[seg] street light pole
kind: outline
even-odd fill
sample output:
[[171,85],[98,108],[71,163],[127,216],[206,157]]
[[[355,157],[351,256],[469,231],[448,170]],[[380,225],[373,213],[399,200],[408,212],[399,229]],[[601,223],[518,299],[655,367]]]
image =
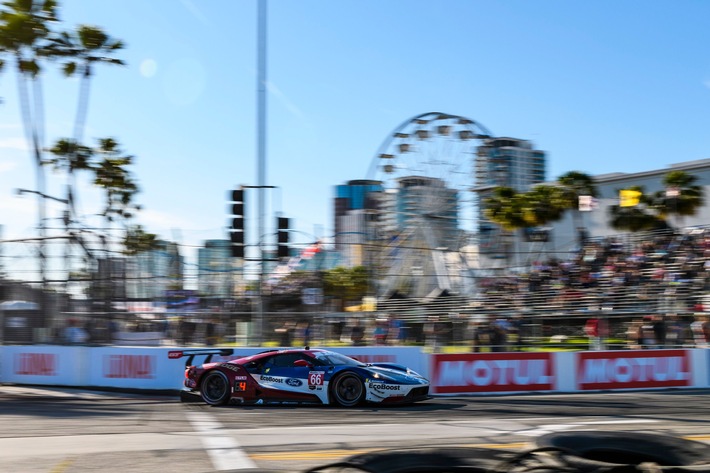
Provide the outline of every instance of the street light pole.
[[264,275],[263,248],[262,234],[264,236],[265,220],[265,197],[266,175],[266,84],[267,78],[266,69],[267,0],[257,0],[258,6],[257,10],[258,22],[257,33],[258,37],[257,42],[258,53],[257,58],[257,69],[258,73],[257,86],[257,170],[258,204],[258,250],[260,263],[259,267],[258,288],[258,323],[256,329],[256,337],[260,346],[263,341],[263,316],[262,287]]

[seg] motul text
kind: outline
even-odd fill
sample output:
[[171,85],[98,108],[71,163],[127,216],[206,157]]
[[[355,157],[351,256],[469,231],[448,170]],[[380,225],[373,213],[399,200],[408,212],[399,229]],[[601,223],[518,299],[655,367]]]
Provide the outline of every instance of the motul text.
[[502,354],[478,354],[434,355],[433,360],[433,378],[436,393],[504,392],[542,390],[553,390],[554,382],[552,357],[549,353],[531,354],[504,353]]
[[56,376],[57,358],[56,354],[38,353],[17,353],[14,358],[14,374],[19,375],[50,376]]
[[691,372],[688,352],[684,350],[649,350],[642,352],[582,352],[577,355],[577,386],[582,390],[639,388],[691,386]]
[[109,378],[142,379],[151,379],[155,377],[155,357],[150,355],[104,355],[103,372],[104,377]]

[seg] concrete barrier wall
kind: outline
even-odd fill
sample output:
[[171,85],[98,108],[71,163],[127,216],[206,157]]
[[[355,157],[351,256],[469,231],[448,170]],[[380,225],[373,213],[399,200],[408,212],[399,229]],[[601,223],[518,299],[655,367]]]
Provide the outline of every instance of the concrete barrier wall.
[[[417,347],[348,347],[329,349],[369,362],[390,362],[405,365],[430,379],[434,395],[467,395],[493,393],[548,392],[578,392],[604,390],[691,388],[710,387],[710,349],[596,351],[576,352],[426,354]],[[0,346],[0,382],[13,384],[123,388],[154,390],[181,390],[184,377],[184,359],[168,359],[167,352],[177,348],[159,347],[78,347],[33,345],[33,346]],[[235,348],[235,355],[226,358],[214,357],[215,362],[261,352],[264,348]],[[204,361],[196,357],[196,365]]]

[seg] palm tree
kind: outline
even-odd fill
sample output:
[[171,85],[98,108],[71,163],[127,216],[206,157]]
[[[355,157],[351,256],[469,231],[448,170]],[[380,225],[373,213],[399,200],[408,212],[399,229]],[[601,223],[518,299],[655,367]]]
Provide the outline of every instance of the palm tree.
[[[126,65],[123,60],[111,57],[112,54],[122,49],[124,45],[122,41],[112,39],[99,27],[87,25],[79,25],[75,31],[69,32],[65,31],[56,36],[50,38],[50,45],[46,48],[52,56],[65,59],[62,69],[66,77],[71,77],[77,74],[81,76],[79,94],[72,141],[78,143],[82,142],[88,111],[91,79],[93,75],[94,65],[99,63],[119,65]],[[76,198],[73,191],[75,184],[75,176],[72,168],[68,168],[68,193],[73,196],[71,212],[76,213],[75,202]]]
[[695,215],[698,209],[704,205],[705,198],[703,187],[696,184],[697,178],[696,176],[683,171],[671,171],[664,175],[663,182],[665,190],[657,191],[651,196],[649,205],[657,212],[659,218],[665,220],[674,215],[680,218]]
[[[11,57],[15,64],[21,116],[26,139],[30,147],[35,164],[38,212],[40,270],[43,286],[46,279],[46,262],[44,257],[45,215],[45,179],[42,167],[42,147],[44,130],[43,97],[40,76],[42,59],[52,56],[46,49],[47,41],[51,34],[51,25],[57,21],[55,0],[8,0],[3,3],[4,10],[0,10],[0,54]],[[4,66],[4,61],[0,61],[0,67]]]
[[566,209],[566,202],[564,193],[559,187],[541,184],[534,187],[528,192],[521,195],[522,216],[528,227],[542,226],[560,219]]
[[127,227],[126,233],[123,240],[124,254],[126,255],[133,256],[146,251],[156,249],[161,245],[155,234],[146,232],[141,225],[132,225]]
[[598,197],[598,191],[591,176],[580,171],[570,171],[558,177],[557,182],[562,188],[566,209],[572,211],[572,217],[574,229],[578,230],[584,227],[581,211],[579,209],[579,200],[580,196],[585,196]]
[[[640,192],[639,203],[634,206],[625,206],[623,207],[619,204],[611,205],[608,210],[609,214],[609,225],[616,230],[633,232],[657,229],[663,227],[663,220],[656,215],[647,211],[651,203],[651,197],[646,194],[643,186],[632,186],[626,190]],[[617,193],[621,191],[617,190]]]
[[103,158],[92,166],[95,173],[94,185],[104,189],[106,200],[102,214],[110,224],[116,217],[131,218],[134,210],[140,210],[140,207],[133,203],[133,198],[139,191],[138,187],[132,177],[130,172],[126,167],[132,164],[133,157],[129,155],[124,155],[118,142],[112,138],[104,138],[99,140],[99,146],[93,151]]
[[531,226],[525,219],[523,210],[525,198],[523,194],[518,193],[515,189],[508,187],[502,186],[494,188],[492,197],[484,199],[484,216],[490,221],[499,225],[502,231],[499,236],[503,248],[506,265],[508,265],[510,254],[510,239],[514,231]]
[[100,28],[96,26],[86,25],[79,25],[74,32],[63,32],[53,39],[49,49],[56,56],[67,58],[63,65],[63,72],[68,78],[77,74],[81,75],[80,89],[73,136],[76,141],[81,142],[88,112],[90,83],[93,73],[94,65],[101,64],[126,65],[123,60],[111,56],[115,53],[124,48],[124,44],[121,40],[113,39]]
[[512,231],[529,226],[523,216],[522,206],[523,202],[522,195],[518,193],[515,189],[508,187],[502,186],[494,188],[492,196],[484,199],[484,214],[486,218],[492,222],[497,224],[507,231]]

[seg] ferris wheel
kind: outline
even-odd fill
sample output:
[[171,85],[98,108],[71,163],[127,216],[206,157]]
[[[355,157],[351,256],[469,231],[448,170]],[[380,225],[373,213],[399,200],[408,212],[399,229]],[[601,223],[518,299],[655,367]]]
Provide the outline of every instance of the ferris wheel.
[[382,143],[369,168],[368,179],[381,183],[382,192],[378,193],[376,205],[377,211],[376,230],[381,242],[378,261],[381,271],[380,290],[382,294],[404,292],[413,297],[422,297],[437,290],[457,293],[469,291],[466,287],[471,281],[462,274],[467,265],[461,253],[470,243],[477,221],[477,202],[473,189],[475,182],[475,164],[478,147],[493,135],[483,125],[465,117],[437,112],[428,112],[414,117],[402,123]]

